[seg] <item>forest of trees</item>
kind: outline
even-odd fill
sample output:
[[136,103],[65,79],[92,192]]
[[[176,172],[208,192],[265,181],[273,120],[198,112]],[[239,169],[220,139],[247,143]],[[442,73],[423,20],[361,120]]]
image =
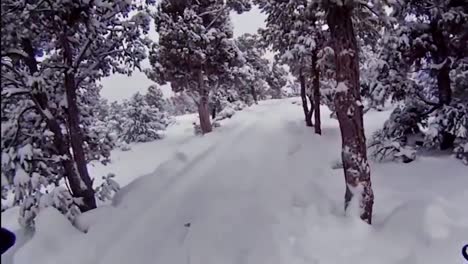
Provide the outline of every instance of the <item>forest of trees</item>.
[[[1,4],[1,27],[2,199],[13,193],[15,205],[21,206],[21,224],[33,227],[35,217],[42,206],[54,206],[71,219],[77,214],[95,208],[103,186],[93,186],[93,178],[103,175],[90,175],[87,168],[90,162],[108,163],[111,159],[111,150],[123,144],[156,140],[164,137],[164,131],[174,120],[173,116],[197,112],[202,135],[213,131],[213,121],[232,116],[232,112],[265,100],[300,95],[305,123],[317,134],[322,134],[320,105],[328,106],[339,123],[342,141],[341,155],[346,189],[345,209],[353,198],[359,200],[361,218],[368,223],[372,222],[373,192],[368,158],[400,160],[411,163],[419,152],[448,151],[468,165],[468,5],[465,0],[396,1],[376,0],[363,1],[351,0],[322,1],[306,0],[191,0],[35,1],[3,0]],[[145,94],[136,93],[126,101],[110,103],[100,97],[100,79],[117,73],[131,75],[134,70],[141,70],[156,84],[149,87]],[[266,16],[266,26],[257,33],[234,37],[230,12],[248,12],[255,4]],[[370,110],[380,111],[391,102],[395,108],[384,126],[368,140],[364,133],[363,115]],[[158,86],[168,83],[175,95],[166,99]],[[158,40],[148,38],[151,23],[155,24]],[[264,57],[269,49],[276,54],[273,62]],[[141,62],[149,58],[150,68],[143,70]]]

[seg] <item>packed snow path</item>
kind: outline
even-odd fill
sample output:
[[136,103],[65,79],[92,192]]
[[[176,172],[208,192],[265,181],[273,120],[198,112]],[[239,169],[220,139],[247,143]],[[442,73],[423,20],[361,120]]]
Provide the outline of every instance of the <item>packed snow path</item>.
[[[376,190],[375,223],[372,228],[353,216],[344,216],[343,209],[344,182],[341,170],[331,170],[332,165],[340,158],[340,139],[337,121],[327,118],[329,113],[323,113],[323,136],[314,135],[312,128],[305,127],[299,107],[290,100],[267,101],[238,113],[210,135],[184,137],[154,172],[139,178],[127,185],[115,198],[112,206],[105,206],[83,215],[77,224],[89,229],[86,235],[76,232],[54,231],[47,230],[56,217],[52,211],[39,217],[37,235],[16,254],[14,263],[34,263],[125,264],[131,263],[192,264],[205,264],[356,263],[397,263],[401,264],[430,263],[459,263],[461,243],[468,238],[468,216],[461,214],[461,207],[468,199],[466,168],[451,159],[420,160],[411,165],[385,164],[372,171]],[[389,113],[371,113],[367,125],[368,132],[382,126],[380,121]],[[440,178],[446,170],[447,163],[453,172],[449,183]],[[430,173],[429,184],[421,180],[425,171]],[[66,221],[55,225],[66,228]]]

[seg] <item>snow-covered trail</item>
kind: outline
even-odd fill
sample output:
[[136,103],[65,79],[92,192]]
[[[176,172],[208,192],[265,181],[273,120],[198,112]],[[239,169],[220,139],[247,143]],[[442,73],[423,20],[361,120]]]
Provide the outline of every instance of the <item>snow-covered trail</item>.
[[[207,264],[343,263],[378,264],[456,263],[459,258],[459,245],[468,235],[468,216],[457,212],[468,199],[466,169],[456,161],[423,158],[410,166],[391,164],[373,166],[372,174],[376,191],[375,224],[371,228],[356,217],[345,217],[343,211],[344,182],[341,170],[332,170],[331,166],[340,156],[340,139],[337,121],[327,118],[328,110],[323,113],[323,136],[315,135],[312,129],[304,126],[300,107],[289,100],[267,101],[238,113],[211,134],[200,137],[185,137],[167,156],[165,162],[160,162],[161,154],[157,154],[159,161],[155,171],[139,178],[124,187],[115,198],[112,206],[104,206],[82,216],[78,224],[89,227],[87,234],[62,231],[54,236],[46,226],[53,222],[45,216],[38,223],[38,230],[46,230],[36,234],[32,241],[26,244],[15,257],[15,264],[30,263],[33,258],[35,264],[126,264],[130,263]],[[368,133],[381,126],[381,121],[388,113],[372,112],[366,118],[366,128]],[[421,171],[443,171],[446,165],[452,166],[450,184],[441,177],[421,175]],[[431,188],[431,183],[444,188]],[[151,158],[149,151],[145,159]]]
[[[284,263],[280,255],[281,245],[275,237],[280,219],[278,213],[292,206],[290,189],[301,182],[290,178],[301,172],[313,174],[321,173],[319,169],[311,167],[309,172],[303,170],[302,165],[291,162],[295,153],[302,148],[304,137],[301,120],[296,120],[297,107],[289,107],[290,111],[284,111],[284,107],[278,107],[277,104],[291,104],[284,101],[261,105],[250,113],[242,113],[250,117],[241,123],[236,124],[236,128],[224,134],[221,139],[209,146],[208,150],[194,156],[180,172],[173,174],[172,178],[179,177],[154,194],[148,193],[150,197],[157,198],[142,206],[142,210],[130,225],[125,224],[106,253],[101,256],[98,263],[145,263],[149,260],[155,263]],[[325,152],[312,152],[311,161],[316,160],[320,154],[326,158]],[[134,201],[126,199],[125,203],[117,206],[130,206]],[[328,147],[316,145],[316,147],[325,151]],[[178,157],[186,155],[179,152]],[[309,137],[314,137],[311,131]],[[188,222],[191,227],[185,227]]]

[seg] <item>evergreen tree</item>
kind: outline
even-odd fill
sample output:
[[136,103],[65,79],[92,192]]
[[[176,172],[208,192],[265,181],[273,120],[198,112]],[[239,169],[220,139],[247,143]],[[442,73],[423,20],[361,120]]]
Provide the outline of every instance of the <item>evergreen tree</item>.
[[[234,44],[232,28],[229,17],[229,7],[234,3],[229,1],[227,6],[224,1],[216,0],[186,1],[164,0],[160,4],[155,15],[156,29],[159,34],[159,45],[152,50],[150,61],[154,70],[148,73],[149,77],[161,84],[170,82],[174,92],[185,91],[196,100],[200,121],[200,125],[203,133],[209,133],[212,129],[209,112],[209,99],[210,93],[219,83],[219,79],[229,71],[229,65],[235,62],[238,54]],[[240,12],[245,6],[245,1],[241,2],[237,1],[238,5],[234,5]]]
[[[386,33],[382,47],[381,58],[383,62],[381,69],[389,69],[387,74],[380,74],[383,91],[394,99],[401,102],[401,106],[395,110],[388,122],[374,137],[372,141],[374,152],[381,153],[382,142],[393,142],[391,146],[401,146],[405,148],[430,148],[437,147],[443,150],[452,149],[455,155],[466,162],[467,156],[466,148],[468,124],[467,119],[467,77],[466,72],[468,61],[467,57],[468,49],[466,44],[468,24],[468,6],[460,1],[407,1],[398,3],[392,7],[396,11],[393,15],[395,26]],[[419,127],[425,127],[428,132],[421,131]],[[390,120],[405,120],[405,122],[395,122]],[[396,134],[392,131],[404,131]],[[393,149],[397,154],[399,149]]]
[[29,214],[28,219],[34,218],[35,212],[24,210],[38,205],[39,199],[43,193],[41,185],[57,184],[61,178],[65,178],[73,196],[72,204],[78,205],[82,212],[96,207],[92,180],[87,169],[87,163],[95,154],[86,153],[97,151],[103,153],[107,152],[107,148],[100,148],[86,142],[87,138],[87,129],[81,128],[89,124],[85,107],[88,89],[94,89],[95,81],[114,72],[128,73],[144,59],[147,41],[141,36],[149,30],[149,18],[143,10],[130,17],[130,13],[141,7],[137,3],[121,0],[109,2],[105,5],[90,1],[15,1],[7,0],[1,2],[1,26],[2,30],[1,45],[1,71],[2,113],[7,113],[5,127],[2,131],[2,142],[3,162],[11,169],[9,177],[17,187],[16,200],[22,204],[24,214]]
[[283,93],[282,89],[286,86],[287,82],[287,73],[285,69],[280,66],[276,64],[273,64],[270,72],[271,73],[266,76],[266,82],[268,83],[269,87],[268,94],[271,98],[275,99],[279,99],[282,97]]
[[136,92],[131,98],[132,99],[123,102],[123,116],[121,126],[121,131],[119,135],[119,139],[127,143],[136,142],[147,142],[163,138],[164,136],[163,132],[170,123],[172,121],[167,114],[159,109],[148,104],[146,97]]
[[[315,132],[321,134],[320,123],[320,74],[318,62],[318,54],[324,43],[324,33],[322,28],[323,22],[323,13],[313,12],[318,4],[303,0],[276,1],[256,0],[260,7],[267,15],[267,28],[259,30],[264,43],[271,46],[273,50],[278,52],[277,60],[289,66],[292,74],[297,78],[301,86],[301,95],[306,125],[312,126],[312,115],[315,110]],[[308,98],[311,106],[309,110]]]
[[161,89],[154,85],[152,85],[148,87],[148,91],[145,95],[146,101],[149,105],[160,110],[161,111],[167,111],[167,107],[166,102],[164,98],[163,91],[162,93]]
[[[303,86],[300,90],[305,91],[305,78],[306,66],[312,65],[313,76],[318,77],[317,69],[330,62],[333,66],[326,70],[325,75],[334,77],[336,84],[329,87],[334,109],[340,125],[342,140],[342,160],[346,184],[345,209],[352,199],[358,199],[361,210],[361,218],[370,224],[372,219],[373,195],[371,184],[363,122],[363,105],[361,101],[360,88],[359,55],[358,36],[355,31],[356,28],[363,29],[359,35],[361,39],[372,38],[375,34],[369,30],[376,21],[386,21],[385,15],[381,1],[369,1],[369,3],[361,1],[302,1],[298,0],[282,1],[259,1],[260,7],[268,14],[267,23],[267,28],[263,34],[268,43],[272,43],[280,53],[283,59],[292,61],[291,66],[293,74],[301,78]],[[319,42],[324,23],[328,26],[329,41]],[[303,105],[308,103],[302,91]],[[304,106],[304,113],[307,121],[308,109]],[[321,48],[317,43],[324,44]],[[319,80],[314,81],[320,84]]]

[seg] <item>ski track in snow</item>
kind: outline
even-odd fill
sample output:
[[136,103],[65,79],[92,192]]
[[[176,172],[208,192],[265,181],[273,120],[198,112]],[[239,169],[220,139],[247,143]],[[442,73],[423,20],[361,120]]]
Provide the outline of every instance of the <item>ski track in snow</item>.
[[[468,238],[468,216],[457,213],[456,204],[468,198],[468,192],[449,186],[435,196],[436,188],[431,189],[427,183],[419,183],[422,177],[408,178],[413,171],[419,171],[432,161],[417,161],[411,168],[401,164],[379,164],[372,173],[376,195],[375,224],[370,227],[358,219],[343,214],[344,181],[341,170],[331,170],[332,163],[340,157],[340,137],[336,119],[323,118],[323,136],[314,135],[312,128],[307,128],[301,118],[300,108],[288,99],[267,101],[238,113],[214,132],[203,137],[183,136],[168,138],[168,142],[178,142],[178,146],[164,157],[158,156],[158,166],[155,171],[139,178],[124,187],[110,206],[104,206],[83,216],[94,217],[86,235],[72,236],[66,245],[45,258],[28,253],[35,243],[27,243],[15,257],[15,263],[27,263],[34,259],[35,264],[118,264],[137,263],[194,264],[220,264],[341,263],[380,264],[454,263],[459,260],[458,245],[464,237]],[[375,112],[366,117],[366,132],[377,129],[388,113]],[[459,171],[466,168],[456,166],[457,162],[445,161],[454,166],[453,180],[460,186],[468,186],[468,181]],[[404,186],[408,181],[427,189],[426,194]],[[433,180],[432,184],[444,184],[444,180]],[[327,117],[329,112],[324,109],[322,116]],[[145,159],[151,158],[151,152],[147,152]]]

